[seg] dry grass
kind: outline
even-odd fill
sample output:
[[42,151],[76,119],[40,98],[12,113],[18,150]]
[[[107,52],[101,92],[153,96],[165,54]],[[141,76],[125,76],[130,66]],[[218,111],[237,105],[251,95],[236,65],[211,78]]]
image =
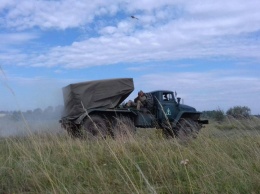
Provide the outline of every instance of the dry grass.
[[[187,144],[183,144],[175,139],[164,139],[160,132],[150,129],[139,129],[136,135],[127,139],[112,139],[88,141],[69,138],[66,134],[38,133],[27,136],[6,138],[0,139],[0,165],[0,193],[257,193],[260,189],[260,119],[253,119],[249,121],[241,121],[233,120],[223,124],[211,124],[204,128],[196,139]],[[228,125],[235,125],[231,130]]]

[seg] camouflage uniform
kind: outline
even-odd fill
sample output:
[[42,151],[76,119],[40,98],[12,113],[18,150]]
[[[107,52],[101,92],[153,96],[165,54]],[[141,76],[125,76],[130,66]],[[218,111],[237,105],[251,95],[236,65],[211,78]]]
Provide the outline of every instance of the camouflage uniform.
[[140,95],[138,95],[137,99],[136,97],[134,101],[137,105],[137,110],[140,110],[140,108],[145,106],[146,104],[146,99],[147,99],[145,94],[143,92],[142,96]]
[[130,100],[129,101],[127,104],[127,106],[136,106],[138,111],[139,109],[140,111],[140,108],[146,105],[146,101],[147,97],[146,98],[145,92],[144,94],[142,90],[138,92],[138,96],[134,99],[134,102]]

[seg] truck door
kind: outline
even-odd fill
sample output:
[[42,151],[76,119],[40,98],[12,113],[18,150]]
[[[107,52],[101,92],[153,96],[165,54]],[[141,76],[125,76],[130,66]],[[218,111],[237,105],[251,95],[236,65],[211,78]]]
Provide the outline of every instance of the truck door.
[[158,103],[158,119],[161,120],[165,120],[167,118],[170,120],[168,121],[173,121],[177,114],[176,107],[176,102],[173,96],[173,93],[171,92],[162,92],[161,96],[160,97],[160,103]]

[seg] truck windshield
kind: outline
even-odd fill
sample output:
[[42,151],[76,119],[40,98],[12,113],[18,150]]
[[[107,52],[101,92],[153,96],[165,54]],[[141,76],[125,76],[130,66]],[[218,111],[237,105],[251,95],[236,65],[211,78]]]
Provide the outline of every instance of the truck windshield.
[[163,93],[163,96],[162,97],[163,101],[172,101],[173,100],[173,96],[172,93]]

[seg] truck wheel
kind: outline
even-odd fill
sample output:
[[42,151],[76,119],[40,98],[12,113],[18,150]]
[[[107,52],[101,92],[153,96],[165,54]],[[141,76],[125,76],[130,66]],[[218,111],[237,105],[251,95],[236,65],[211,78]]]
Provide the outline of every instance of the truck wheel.
[[68,135],[74,138],[80,138],[82,134],[81,133],[78,127],[79,126],[77,126],[74,124],[72,123],[68,123],[70,124],[64,124],[64,126],[63,126],[66,131],[67,131]]
[[113,129],[112,130],[114,138],[126,137],[130,137],[134,135],[136,131],[136,128],[133,121],[129,118],[124,116],[119,117],[115,118],[114,123]]
[[108,130],[105,121],[100,116],[94,115],[96,116],[91,116],[89,119],[89,117],[84,121],[83,126],[83,131],[84,137],[91,138],[105,138],[108,134]]
[[179,123],[178,121],[177,136],[178,138],[183,141],[186,141],[192,138],[196,138],[197,135],[200,129],[201,128],[199,124],[198,124],[194,121],[191,119],[180,119]]
[[168,121],[163,121],[160,125],[163,131],[163,135],[164,134],[166,138],[172,138],[176,136],[176,135],[173,129],[172,128],[172,127]]

